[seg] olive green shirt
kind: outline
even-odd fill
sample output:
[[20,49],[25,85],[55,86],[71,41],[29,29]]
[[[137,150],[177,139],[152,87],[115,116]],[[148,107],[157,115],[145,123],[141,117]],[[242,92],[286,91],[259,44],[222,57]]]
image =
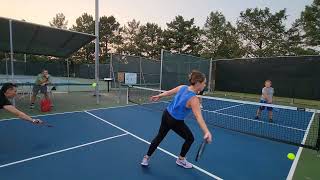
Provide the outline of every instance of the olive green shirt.
[[37,85],[41,85],[43,83],[47,83],[47,84],[51,83],[51,78],[49,74],[47,79],[41,72],[40,75],[39,73],[35,81],[36,86]]

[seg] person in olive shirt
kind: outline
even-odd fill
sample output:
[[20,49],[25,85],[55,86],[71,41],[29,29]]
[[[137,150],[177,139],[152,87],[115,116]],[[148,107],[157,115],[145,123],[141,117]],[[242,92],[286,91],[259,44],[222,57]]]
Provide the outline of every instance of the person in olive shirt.
[[42,123],[42,121],[38,119],[34,119],[29,116],[23,112],[19,110],[14,106],[13,106],[9,100],[9,98],[12,98],[16,96],[17,92],[17,87],[15,84],[11,83],[4,83],[0,91],[0,109],[3,109],[13,114],[22,119],[36,124],[41,123]]
[[45,69],[41,72],[43,73],[38,74],[37,79],[36,77],[35,85],[33,87],[33,92],[32,94],[30,108],[32,109],[34,108],[34,104],[36,99],[36,97],[39,91],[43,94],[44,94],[45,99],[49,99],[47,89],[47,85],[51,83],[51,79],[49,73],[48,74],[48,70]]

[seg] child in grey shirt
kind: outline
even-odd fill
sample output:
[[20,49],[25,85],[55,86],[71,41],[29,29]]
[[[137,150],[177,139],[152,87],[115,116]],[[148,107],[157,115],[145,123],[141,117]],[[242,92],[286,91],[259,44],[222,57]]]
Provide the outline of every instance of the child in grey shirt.
[[[265,86],[262,90],[262,94],[260,99],[260,103],[272,104],[273,101],[272,100],[274,92],[274,90],[271,86],[272,84],[271,80],[266,80],[265,82]],[[265,108],[265,106],[260,106],[257,111],[255,119],[259,119],[261,115],[261,113]],[[272,110],[274,109],[271,107],[267,107],[268,112],[269,116],[269,121],[272,122],[273,122],[272,118],[273,114]]]

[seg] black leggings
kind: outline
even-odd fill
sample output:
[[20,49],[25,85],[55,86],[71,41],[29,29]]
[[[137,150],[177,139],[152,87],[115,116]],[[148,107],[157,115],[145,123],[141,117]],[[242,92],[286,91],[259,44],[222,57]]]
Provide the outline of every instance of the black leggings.
[[183,120],[177,120],[172,117],[168,112],[169,111],[165,110],[162,116],[162,120],[159,131],[156,137],[152,141],[147,154],[149,156],[151,156],[156,149],[167,134],[171,129],[185,140],[185,141],[182,147],[180,154],[181,157],[185,157],[191,146],[194,141],[194,137],[192,133],[188,127],[184,122]]

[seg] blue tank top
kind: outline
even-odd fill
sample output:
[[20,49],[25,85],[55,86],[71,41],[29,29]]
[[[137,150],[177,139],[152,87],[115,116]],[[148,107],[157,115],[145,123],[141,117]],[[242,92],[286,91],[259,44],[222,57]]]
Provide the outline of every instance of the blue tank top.
[[192,91],[188,91],[188,86],[184,85],[185,86],[182,86],[169,105],[168,104],[167,110],[171,116],[177,120],[184,120],[187,115],[191,112],[191,108],[187,108],[186,105],[189,99],[197,95]]

